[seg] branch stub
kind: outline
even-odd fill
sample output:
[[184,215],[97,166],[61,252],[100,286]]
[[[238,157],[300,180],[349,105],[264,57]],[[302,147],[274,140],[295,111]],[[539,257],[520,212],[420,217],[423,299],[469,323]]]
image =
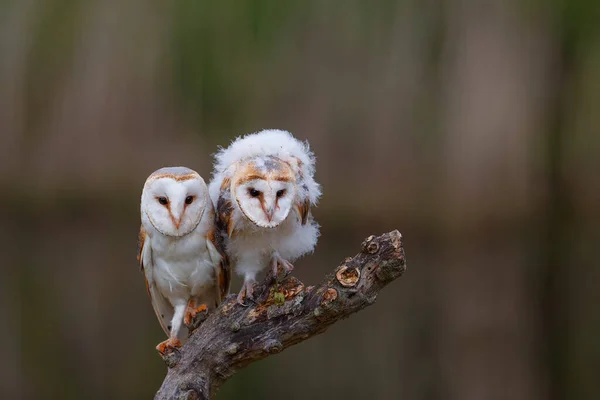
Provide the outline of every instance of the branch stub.
[[333,288],[328,288],[324,295],[323,296],[322,305],[328,304],[336,300],[338,296],[337,290]]
[[356,285],[359,280],[360,276],[360,271],[358,268],[350,269],[345,265],[342,265],[338,270],[336,274],[336,278],[341,285],[345,287],[351,287]]

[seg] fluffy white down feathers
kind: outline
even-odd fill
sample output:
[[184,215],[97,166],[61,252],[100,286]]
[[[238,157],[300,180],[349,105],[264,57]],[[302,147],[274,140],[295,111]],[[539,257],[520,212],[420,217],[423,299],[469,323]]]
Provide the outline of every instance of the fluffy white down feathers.
[[314,180],[315,158],[308,145],[294,138],[289,132],[280,130],[265,130],[238,138],[229,147],[220,149],[216,155],[212,181],[209,185],[209,192],[217,213],[217,227],[224,238],[227,254],[237,273],[244,277],[244,285],[238,297],[238,302],[243,303],[246,296],[251,297],[256,274],[270,266],[275,272],[279,264],[288,273],[293,267],[291,262],[314,250],[319,234],[319,227],[310,214],[310,208],[315,205],[321,194],[320,185]]

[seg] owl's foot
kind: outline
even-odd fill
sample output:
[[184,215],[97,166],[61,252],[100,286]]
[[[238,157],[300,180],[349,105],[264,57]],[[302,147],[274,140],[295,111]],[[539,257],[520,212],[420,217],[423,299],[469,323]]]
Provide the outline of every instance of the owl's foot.
[[178,349],[182,346],[181,342],[176,338],[170,338],[160,343],[156,346],[156,348],[161,355],[162,356],[164,356]]
[[283,270],[284,274],[283,278],[287,277],[294,268],[294,266],[288,261],[284,259],[276,253],[274,253],[271,259],[271,265],[273,278],[276,282],[279,274],[278,266],[281,265]]
[[196,304],[194,300],[190,300],[187,307],[184,318],[184,323],[187,327],[191,329],[195,329],[199,323],[197,325],[195,322],[197,318],[198,314],[207,312],[207,304],[202,304],[196,308]]
[[256,281],[253,279],[248,279],[246,280],[245,280],[239,293],[237,299],[237,303],[243,306],[248,306],[245,301],[246,299],[253,300],[254,288],[255,283],[256,285]]

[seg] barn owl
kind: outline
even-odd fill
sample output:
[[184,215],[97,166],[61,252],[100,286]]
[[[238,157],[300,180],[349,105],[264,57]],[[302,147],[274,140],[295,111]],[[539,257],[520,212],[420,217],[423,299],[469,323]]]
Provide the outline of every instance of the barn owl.
[[228,148],[220,149],[215,156],[213,178],[209,186],[209,192],[217,211],[217,230],[224,237],[227,254],[237,273],[243,277],[244,282],[237,299],[238,303],[244,304],[246,297],[252,298],[257,273],[270,266],[276,277],[279,264],[287,274],[294,268],[291,262],[314,249],[319,235],[319,226],[312,218],[310,208],[315,205],[321,193],[320,186],[314,181],[315,158],[308,145],[294,138],[289,132],[280,130],[265,130],[238,138]]
[[141,195],[141,228],[139,238],[138,260],[145,277],[147,290],[150,296],[153,307],[162,328],[169,338],[158,345],[157,350],[163,354],[181,346],[188,336],[188,327],[197,313],[217,306],[229,291],[230,275],[228,263],[221,238],[215,233],[215,217],[214,210],[205,182],[197,172],[183,167],[170,167],[160,169],[151,174],[146,181]]

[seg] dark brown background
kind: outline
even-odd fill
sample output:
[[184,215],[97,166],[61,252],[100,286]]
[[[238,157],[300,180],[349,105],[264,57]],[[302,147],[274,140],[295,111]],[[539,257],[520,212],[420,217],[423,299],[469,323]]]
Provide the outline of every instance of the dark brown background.
[[315,254],[297,263],[297,276],[314,283],[346,257],[356,253],[364,237],[398,228],[404,235],[409,269],[403,278],[386,289],[373,307],[333,327],[329,332],[243,370],[223,387],[219,399],[448,399],[465,400],[596,399],[600,393],[600,272],[597,250],[600,239],[600,30],[598,1],[473,0],[284,2],[273,0],[218,2],[199,0],[156,1],[8,0],[0,4],[0,272],[1,399],[149,399],[161,383],[166,368],[153,349],[164,338],[153,313],[135,260],[141,187],[147,175],[163,165],[186,165],[209,177],[212,153],[237,135],[265,128],[284,128],[309,141],[318,158],[317,175],[325,194],[314,213],[323,229]]

